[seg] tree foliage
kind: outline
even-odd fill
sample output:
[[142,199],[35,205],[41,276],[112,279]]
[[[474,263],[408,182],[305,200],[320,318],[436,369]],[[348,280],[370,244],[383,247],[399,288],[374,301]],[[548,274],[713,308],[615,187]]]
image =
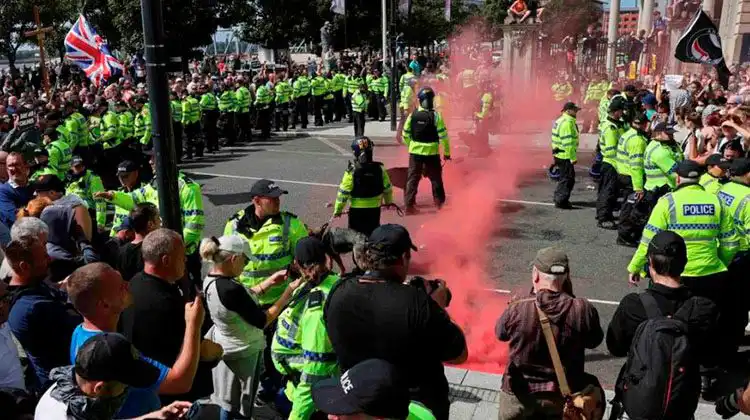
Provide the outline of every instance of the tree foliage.
[[601,18],[602,10],[600,5],[590,0],[551,0],[545,7],[543,15],[543,29],[545,33],[549,35],[551,40],[558,41],[568,35],[584,33],[587,26],[598,21]]
[[482,14],[488,26],[492,30],[495,35],[499,35],[501,32],[498,28],[504,24],[508,14],[507,11],[513,1],[509,0],[486,0],[482,9]]

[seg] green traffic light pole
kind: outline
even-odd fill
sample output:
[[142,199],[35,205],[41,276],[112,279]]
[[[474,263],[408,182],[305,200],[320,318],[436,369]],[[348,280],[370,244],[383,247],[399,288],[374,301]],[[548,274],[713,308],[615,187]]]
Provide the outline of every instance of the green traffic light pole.
[[169,90],[167,76],[167,58],[161,0],[141,0],[142,18],[144,37],[144,47],[152,127],[152,138],[154,147],[156,167],[156,179],[158,192],[160,213],[164,226],[182,234],[182,221],[179,201],[175,145],[172,128],[172,121],[169,103]]

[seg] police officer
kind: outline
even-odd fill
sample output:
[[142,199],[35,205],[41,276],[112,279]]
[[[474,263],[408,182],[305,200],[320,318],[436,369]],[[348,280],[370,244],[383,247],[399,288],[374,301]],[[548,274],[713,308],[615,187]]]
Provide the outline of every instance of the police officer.
[[143,97],[139,97],[134,100],[134,104],[137,111],[134,124],[134,133],[136,142],[139,146],[139,150],[145,149],[151,147],[151,120],[150,107],[147,98]]
[[552,85],[553,98],[557,102],[561,102],[568,101],[573,93],[573,87],[570,81],[570,77],[566,72],[564,75],[560,76],[558,81]]
[[381,205],[391,205],[393,202],[391,182],[382,163],[373,161],[373,143],[368,137],[361,137],[353,141],[351,146],[356,160],[349,163],[340,184],[334,209],[334,217],[339,217],[350,200],[349,218],[348,227],[367,236],[380,224]]
[[[705,191],[698,181],[705,168],[693,160],[684,160],[677,165],[677,186],[673,192],[668,193],[658,200],[650,216],[637,250],[628,266],[630,284],[637,284],[645,271],[647,248],[652,238],[662,230],[671,230],[681,236],[687,244],[688,261],[681,277],[681,282],[690,290],[693,295],[707,297],[715,302],[721,313],[718,325],[724,337],[731,335],[731,322],[726,317],[729,313],[727,304],[731,278],[728,274],[727,267],[732,260],[740,245],[740,237],[735,229],[733,215],[722,206],[718,197]],[[727,349],[726,345],[716,350],[723,354]]]
[[222,91],[219,100],[218,108],[220,113],[220,120],[219,124],[222,129],[222,134],[228,146],[233,146],[236,140],[235,127],[235,119],[236,115],[235,110],[237,108],[235,94],[230,85],[223,85],[221,89]]
[[290,103],[293,91],[291,86],[287,79],[285,74],[282,73],[278,82],[275,87],[275,104],[274,108],[275,124],[275,131],[278,131],[283,128],[283,131],[287,131],[289,125]]
[[748,311],[750,307],[747,298],[750,287],[745,279],[750,270],[750,160],[746,158],[738,158],[731,162],[729,169],[731,173],[731,181],[719,185],[718,197],[722,207],[722,211],[732,215],[733,225],[739,236],[739,242],[738,251],[728,268],[732,279],[728,297],[735,297],[728,303],[732,309],[732,315],[728,318],[732,325],[733,350],[736,350],[737,345],[744,336],[744,328],[748,321]]
[[705,163],[707,168],[707,172],[701,176],[699,183],[703,186],[706,191],[713,194],[717,194],[722,188],[722,186],[728,182],[727,171],[733,163],[719,154],[712,154],[706,159]]
[[48,152],[49,157],[47,165],[50,170],[54,172],[57,177],[62,180],[66,178],[67,173],[70,169],[72,157],[72,149],[68,142],[67,136],[68,132],[64,129],[62,124],[58,124],[55,130],[45,130],[44,137],[44,143]]
[[186,159],[192,159],[194,151],[196,157],[202,157],[204,145],[200,135],[201,128],[200,123],[200,105],[195,93],[189,94],[183,91],[182,96],[182,121],[185,137],[185,155]]
[[419,183],[423,174],[429,178],[432,185],[432,193],[434,202],[438,209],[442,207],[445,201],[445,192],[442,177],[442,166],[440,160],[440,143],[443,147],[443,157],[445,161],[451,160],[451,150],[447,130],[443,118],[439,112],[435,111],[433,106],[434,92],[430,87],[423,87],[418,94],[419,106],[417,110],[410,115],[405,122],[402,135],[409,152],[409,166],[405,191],[406,214],[416,214],[416,197]]
[[346,77],[345,86],[345,103],[347,108],[348,118],[348,122],[352,123],[354,118],[352,108],[352,102],[351,100],[353,95],[358,92],[361,85],[364,81],[359,73],[358,73],[356,68],[351,68],[349,76]]
[[100,177],[96,175],[90,170],[87,169],[84,160],[78,156],[73,156],[71,170],[68,175],[68,184],[66,190],[66,194],[72,194],[76,195],[85,201],[93,222],[95,221],[99,231],[104,231],[106,225],[107,215],[107,204],[104,200],[93,198],[96,193],[104,191],[104,187]]
[[555,122],[553,126],[551,146],[555,164],[558,169],[560,174],[557,186],[554,193],[554,201],[555,207],[563,209],[571,209],[572,206],[569,201],[570,196],[575,183],[575,171],[574,166],[577,162],[577,150],[579,142],[579,135],[576,120],[576,116],[580,108],[572,102],[567,102],[562,109],[562,114]]
[[[114,191],[112,197],[123,195],[129,195],[142,188],[143,184],[140,180],[140,166],[133,161],[123,160],[117,167],[116,172],[120,185],[118,189]],[[112,224],[110,235],[112,237],[116,237],[118,232],[121,230],[121,226],[128,216],[132,208],[117,206],[110,199],[107,203],[107,213],[113,213]],[[107,194],[94,194],[95,199],[107,199]]]
[[101,142],[102,134],[103,115],[107,111],[108,105],[106,101],[101,100],[97,100],[94,104],[91,115],[89,116],[87,124],[88,130],[88,147],[81,147],[81,151],[80,155],[87,167],[96,168],[97,172],[101,173],[99,163],[102,152],[102,146]]
[[322,111],[323,113],[324,98],[326,91],[326,85],[325,80],[319,72],[318,75],[310,81],[310,87],[313,100],[314,124],[316,126],[324,126]]
[[644,162],[646,199],[654,205],[659,198],[676,187],[676,173],[677,163],[682,160],[682,153],[679,146],[675,141],[673,137],[675,130],[664,122],[655,124],[651,131],[651,136],[652,140],[648,145],[645,151],[644,158]]
[[335,98],[334,93],[332,89],[332,75],[329,71],[325,78],[325,82],[326,90],[324,97],[323,113],[324,119],[325,124],[330,124],[333,120],[334,107],[335,103],[334,102]]
[[361,83],[358,91],[351,96],[351,100],[353,120],[355,138],[364,136],[366,117],[369,102],[368,98],[367,85],[365,82]]
[[100,142],[103,153],[103,158],[100,165],[100,173],[103,177],[105,188],[116,188],[117,181],[111,169],[122,159],[121,150],[122,139],[119,128],[119,119],[117,115],[114,111],[107,111],[102,120],[101,131],[101,138]]
[[[205,227],[205,218],[200,185],[179,171],[178,176],[178,191],[182,215],[183,235],[187,255],[186,270],[191,280],[193,285],[200,286],[201,282],[201,261],[198,252],[198,246],[202,237],[202,233]],[[156,185],[156,177],[151,182],[130,193],[118,191],[108,191],[101,193],[101,197],[129,212],[139,203],[149,202],[158,207],[159,203],[158,192]],[[156,164],[153,149],[147,152],[152,170],[156,174]],[[117,169],[119,175],[121,167]],[[121,169],[132,169],[127,167]]]
[[170,91],[170,106],[172,118],[172,123],[176,155],[178,163],[181,163],[182,159],[183,141],[182,111],[182,104],[176,92],[174,91]]
[[334,122],[340,122],[344,117],[346,113],[346,107],[344,99],[345,86],[346,82],[346,76],[342,73],[337,71],[333,71],[333,75],[331,81],[331,88],[334,98]]
[[399,106],[400,116],[399,123],[397,129],[397,142],[402,144],[403,140],[402,135],[403,127],[407,118],[415,109],[415,95],[414,88],[417,79],[413,78],[408,80],[400,92]]
[[[248,287],[256,286],[276,271],[287,268],[293,261],[292,253],[300,239],[308,235],[307,227],[295,214],[280,210],[280,196],[287,193],[270,180],[262,179],[253,184],[250,191],[252,202],[249,206],[233,215],[226,223],[223,235],[238,234],[249,242],[252,253],[239,280],[243,284]],[[259,394],[260,400],[267,400],[274,397],[281,384],[273,366],[269,349],[275,328],[275,323],[264,330],[268,346],[265,355],[265,372],[261,379],[262,390]],[[262,307],[268,307],[280,297],[286,287],[287,282],[266,289],[257,298]]]
[[609,106],[607,119],[601,122],[598,149],[601,154],[602,158],[598,183],[598,190],[596,212],[597,223],[600,228],[612,230],[616,228],[613,214],[619,194],[619,183],[616,167],[617,149],[618,141],[623,131],[621,118],[624,108],[622,101],[614,101]]
[[248,88],[245,86],[243,78],[238,78],[235,84],[236,88],[234,96],[235,98],[235,116],[238,130],[237,135],[237,140],[241,142],[251,141],[252,138],[250,128],[250,108],[253,100],[252,95]]
[[119,129],[123,152],[128,148],[134,140],[134,115],[125,101],[119,101],[116,106],[116,108],[118,115]]
[[213,153],[219,150],[217,124],[219,116],[219,112],[218,108],[219,102],[214,93],[208,89],[208,85],[202,84],[200,87],[200,91],[201,95],[199,103],[201,112],[201,118],[206,145],[206,148],[209,153]]
[[[617,171],[623,197],[628,197],[634,190],[636,193],[636,197],[639,201],[645,194],[643,189],[645,173],[643,167],[643,156],[648,143],[649,136],[646,130],[648,126],[648,121],[645,115],[641,113],[632,118],[629,124],[629,129],[623,134],[618,142],[617,153]],[[625,113],[622,114],[624,119]]]
[[310,85],[310,81],[304,73],[304,71],[300,70],[296,79],[293,85],[293,96],[296,106],[296,110],[292,124],[293,130],[298,122],[300,123],[302,129],[306,129],[308,124],[308,107],[311,87]]
[[297,420],[309,420],[316,409],[311,394],[312,385],[317,381],[338,375],[338,364],[327,331],[323,317],[323,311],[327,297],[334,286],[339,280],[339,276],[329,271],[327,265],[326,248],[318,238],[307,237],[299,240],[295,248],[294,255],[295,264],[306,283],[294,291],[289,305],[279,317],[278,327],[271,345],[273,363],[276,370],[287,378],[285,395],[291,404],[288,411],[283,407],[279,407],[286,418]]
[[266,80],[262,78],[258,78],[258,86],[256,91],[255,108],[257,112],[257,127],[261,132],[261,138],[266,139],[270,136],[271,122],[271,107],[273,99],[272,95],[266,84]]
[[489,82],[483,80],[479,85],[482,95],[480,99],[480,111],[474,113],[474,118],[476,126],[475,135],[475,147],[470,151],[474,154],[477,154],[485,156],[491,152],[491,149],[489,145],[489,128],[491,115],[494,104],[494,101]]
[[78,154],[82,153],[80,147],[88,147],[87,126],[87,122],[85,117],[78,111],[78,103],[75,101],[67,101],[65,104],[65,120],[64,124],[70,133],[70,145],[74,153]]

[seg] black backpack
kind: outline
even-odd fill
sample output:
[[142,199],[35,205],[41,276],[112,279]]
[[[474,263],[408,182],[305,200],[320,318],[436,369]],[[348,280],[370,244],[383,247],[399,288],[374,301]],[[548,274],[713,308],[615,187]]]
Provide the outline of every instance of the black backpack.
[[636,330],[626,362],[618,376],[616,388],[619,400],[630,420],[690,419],[697,408],[701,387],[699,364],[688,340],[688,325],[681,316],[679,308],[673,317],[663,316],[654,297],[649,292],[639,294],[640,299],[646,311],[648,319],[640,324]]

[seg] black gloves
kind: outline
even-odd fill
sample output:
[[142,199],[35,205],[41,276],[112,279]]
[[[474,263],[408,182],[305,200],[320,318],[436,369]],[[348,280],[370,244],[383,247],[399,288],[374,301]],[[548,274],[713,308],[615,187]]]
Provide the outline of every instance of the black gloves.
[[729,395],[723,396],[717,399],[715,405],[715,412],[719,415],[724,419],[728,419],[736,415],[740,412],[738,401],[741,395],[744,391],[744,388],[740,388],[736,390],[736,391]]

